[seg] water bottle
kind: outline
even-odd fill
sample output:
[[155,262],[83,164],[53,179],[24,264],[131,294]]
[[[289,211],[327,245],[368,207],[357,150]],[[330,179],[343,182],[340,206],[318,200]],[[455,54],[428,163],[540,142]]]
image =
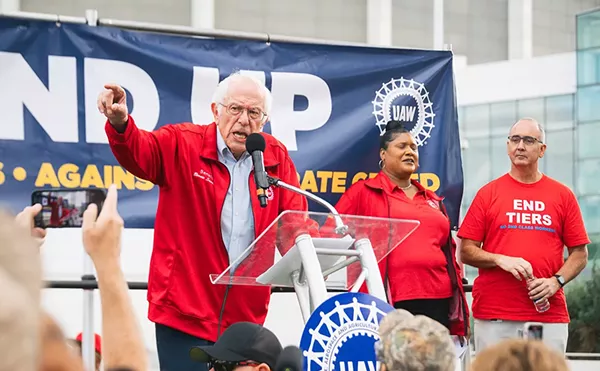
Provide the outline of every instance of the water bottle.
[[[539,313],[541,313],[545,312],[550,309],[550,304],[549,299],[545,298],[543,299],[533,300],[534,305],[536,309]],[[534,276],[533,278],[528,280],[527,283],[528,283],[536,279]]]

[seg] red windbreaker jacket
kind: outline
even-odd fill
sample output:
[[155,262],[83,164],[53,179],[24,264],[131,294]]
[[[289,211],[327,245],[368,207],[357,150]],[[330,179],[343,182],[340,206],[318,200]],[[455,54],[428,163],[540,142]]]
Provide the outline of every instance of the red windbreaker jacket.
[[[265,286],[230,286],[211,283],[209,275],[222,273],[229,265],[228,254],[221,235],[221,212],[231,178],[226,167],[218,161],[216,136],[217,132],[216,124],[200,125],[185,123],[164,126],[152,132],[139,129],[130,115],[125,132],[120,135],[107,120],[105,127],[111,150],[120,164],[136,176],[152,182],[160,187],[154,232],[154,242],[149,271],[147,298],[149,302],[148,318],[153,321],[210,341],[216,341],[218,335],[234,322],[245,321],[264,324],[270,298],[270,288]],[[255,236],[259,236],[284,210],[308,211],[305,197],[273,186],[267,207],[261,209],[257,197],[251,197],[255,226]],[[299,188],[298,175],[285,146],[269,134],[263,133],[266,143],[264,162],[268,174]],[[261,262],[263,266],[271,266],[275,253],[272,249]],[[252,171],[248,180],[251,192],[256,188]]]
[[[341,214],[386,218],[390,218],[388,200],[384,193],[381,177],[386,177],[380,172],[376,177],[356,182],[346,192],[350,197],[342,197],[335,206],[336,210]],[[451,307],[449,315],[450,321],[450,331],[452,335],[469,336],[470,326],[468,305],[462,283],[462,276],[461,269],[456,260],[456,245],[454,239],[450,237],[447,244],[448,249],[446,259],[450,263],[447,267],[452,285]],[[369,233],[369,237],[373,246],[388,245],[388,225],[384,223],[380,226],[376,226],[370,230],[358,231],[359,234]],[[447,216],[442,203],[442,198],[430,190],[425,190],[426,198],[440,204],[442,212]],[[387,257],[379,262],[380,271],[385,284],[385,276]],[[403,227],[399,225],[396,228],[399,233],[403,233]],[[366,285],[362,285],[360,292],[366,292]],[[450,222],[448,218],[448,234],[450,231]],[[327,224],[331,225],[332,221],[328,219]],[[361,269],[356,266],[352,269]]]

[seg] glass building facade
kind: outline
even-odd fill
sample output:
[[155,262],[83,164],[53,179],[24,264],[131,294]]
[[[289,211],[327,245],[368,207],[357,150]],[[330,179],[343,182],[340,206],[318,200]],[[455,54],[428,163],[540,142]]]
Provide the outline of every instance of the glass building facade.
[[[511,124],[524,117],[532,117],[541,122],[546,131],[547,152],[540,163],[542,172],[569,186],[575,193],[579,202],[586,227],[592,241],[589,247],[589,260],[587,266],[577,279],[565,288],[572,320],[576,318],[576,323],[571,322],[571,328],[585,326],[586,318],[581,318],[581,309],[593,304],[575,291],[581,291],[581,286],[592,279],[594,267],[600,270],[600,10],[577,15],[577,72],[577,92],[572,94],[459,107],[459,121],[463,153],[463,164],[465,184],[461,213],[463,217],[477,192],[483,185],[507,172],[511,166],[506,149],[507,136]],[[568,352],[600,352],[600,335],[594,341],[595,346],[590,347],[580,346],[574,328],[570,335]],[[465,266],[468,279],[471,284],[477,275],[477,268]]]
[[577,143],[575,154],[577,159],[577,178],[576,189],[584,214],[587,227],[591,234],[596,234],[596,242],[600,239],[597,235],[600,234],[600,10],[584,13],[577,16],[577,91],[576,95]]

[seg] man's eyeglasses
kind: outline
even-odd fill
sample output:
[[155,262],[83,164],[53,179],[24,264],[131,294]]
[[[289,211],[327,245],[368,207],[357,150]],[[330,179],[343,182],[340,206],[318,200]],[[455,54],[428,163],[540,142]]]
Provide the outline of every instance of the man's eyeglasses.
[[232,362],[215,360],[208,363],[208,369],[214,369],[214,371],[232,371],[236,368],[242,366],[257,366],[259,363],[252,361],[246,361]]
[[543,142],[535,137],[528,136],[512,135],[514,136],[509,136],[508,138],[512,144],[517,145],[521,142],[521,139],[523,141],[525,145],[531,146],[537,142],[543,144]]
[[258,108],[246,108],[240,105],[236,104],[231,104],[229,105],[219,104],[225,107],[227,112],[232,115],[236,116],[240,114],[246,110],[250,119],[257,121],[263,121],[267,115],[263,111]]

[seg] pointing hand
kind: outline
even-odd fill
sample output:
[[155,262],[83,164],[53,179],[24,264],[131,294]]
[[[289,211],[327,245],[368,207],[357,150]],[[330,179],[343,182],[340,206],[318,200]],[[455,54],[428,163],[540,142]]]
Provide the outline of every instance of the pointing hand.
[[97,105],[100,112],[106,116],[113,127],[119,131],[123,129],[128,119],[128,109],[126,103],[126,93],[124,89],[118,85],[112,84],[107,84],[102,92],[98,95]]

